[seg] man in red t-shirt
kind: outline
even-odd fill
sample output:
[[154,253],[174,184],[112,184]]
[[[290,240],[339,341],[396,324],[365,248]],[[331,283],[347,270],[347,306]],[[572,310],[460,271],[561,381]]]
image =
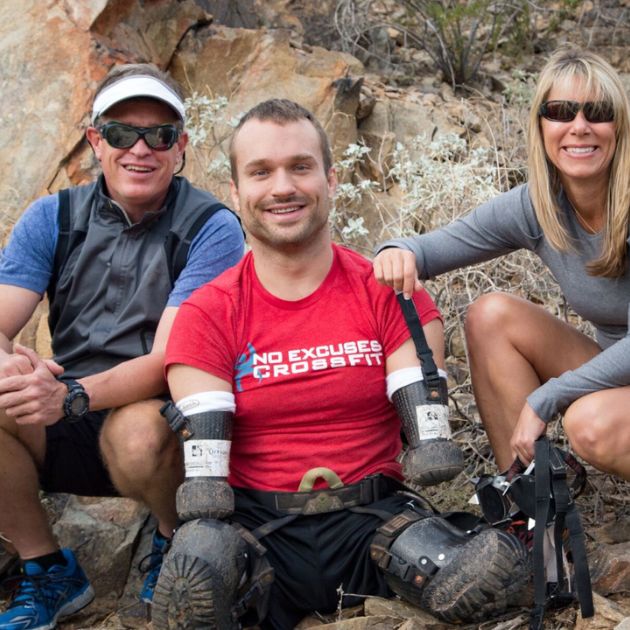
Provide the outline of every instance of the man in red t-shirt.
[[[390,595],[389,586],[413,592],[404,575],[380,571],[369,555],[376,531],[391,515],[410,514],[403,529],[417,548],[416,558],[424,556],[422,545],[435,533],[442,544],[427,573],[419,566],[405,573],[415,581],[418,603],[446,619],[465,620],[504,610],[507,598],[487,591],[508,589],[508,580],[483,583],[500,561],[508,565],[510,588],[519,588],[524,578],[525,554],[517,540],[493,529],[469,538],[426,511],[421,501],[401,491],[400,420],[391,392],[422,379],[415,347],[393,291],[376,284],[367,259],[332,242],[327,220],[337,181],[325,132],[310,113],[292,101],[274,100],[259,104],[243,117],[231,142],[232,198],[244,224],[251,250],[240,263],[194,293],[181,307],[167,346],[166,374],[175,405],[164,412],[183,439],[187,479],[178,491],[178,512],[187,523],[178,531],[156,589],[152,619],[157,630],[181,621],[206,627],[235,628],[252,620],[246,611],[256,602],[262,628],[289,630],[305,615],[314,611],[325,613],[360,602],[362,594]],[[442,321],[434,304],[424,289],[412,296],[438,365],[444,366]],[[480,557],[485,552],[484,568],[461,568],[450,558]],[[264,568],[259,540],[266,549],[264,556],[276,574],[269,593],[270,571]],[[471,595],[443,591],[450,584]]]

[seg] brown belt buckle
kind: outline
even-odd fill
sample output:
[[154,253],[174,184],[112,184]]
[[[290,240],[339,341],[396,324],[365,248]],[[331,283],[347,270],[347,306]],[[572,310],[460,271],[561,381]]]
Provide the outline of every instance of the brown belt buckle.
[[[305,473],[298,487],[298,492],[308,492],[313,493],[313,496],[307,498],[301,513],[306,515],[310,515],[341,510],[344,506],[342,499],[335,495],[334,491],[343,487],[343,483],[337,474],[331,469],[324,467],[318,467],[310,470]],[[321,478],[328,484],[329,488],[317,491],[312,491],[316,481]]]

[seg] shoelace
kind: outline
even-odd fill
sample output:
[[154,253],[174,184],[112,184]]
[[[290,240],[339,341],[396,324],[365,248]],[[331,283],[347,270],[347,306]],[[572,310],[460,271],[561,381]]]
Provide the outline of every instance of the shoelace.
[[153,547],[150,553],[141,558],[138,564],[138,571],[143,574],[149,573],[157,568],[161,565],[164,556],[167,552],[170,546],[171,542],[170,540],[165,540],[162,547],[160,549]]
[[[6,578],[0,584],[0,589],[3,595],[11,597],[10,606],[21,605],[27,605],[33,601],[44,600],[47,602],[55,602],[59,589],[54,588],[55,582],[53,577],[49,572],[31,576],[20,573]],[[68,576],[63,578],[65,584],[72,584],[79,585],[81,581],[75,578]]]

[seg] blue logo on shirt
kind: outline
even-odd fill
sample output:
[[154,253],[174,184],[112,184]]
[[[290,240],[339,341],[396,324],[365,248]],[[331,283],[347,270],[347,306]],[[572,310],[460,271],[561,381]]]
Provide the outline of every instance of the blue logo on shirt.
[[[241,381],[243,377],[254,374],[254,367],[255,349],[251,342],[248,342],[248,352],[244,352],[238,357],[235,368],[236,371],[235,380],[237,391],[242,392],[242,385]],[[258,377],[259,383],[263,378]]]

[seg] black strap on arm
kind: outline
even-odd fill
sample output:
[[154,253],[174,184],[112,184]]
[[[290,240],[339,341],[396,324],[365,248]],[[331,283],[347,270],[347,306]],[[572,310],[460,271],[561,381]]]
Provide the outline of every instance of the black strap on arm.
[[431,398],[431,392],[437,390],[439,395],[440,378],[437,367],[434,360],[432,351],[428,344],[414,303],[412,299],[405,299],[401,292],[397,298],[413,340],[416,349],[416,353],[421,363],[421,367],[429,395]]

